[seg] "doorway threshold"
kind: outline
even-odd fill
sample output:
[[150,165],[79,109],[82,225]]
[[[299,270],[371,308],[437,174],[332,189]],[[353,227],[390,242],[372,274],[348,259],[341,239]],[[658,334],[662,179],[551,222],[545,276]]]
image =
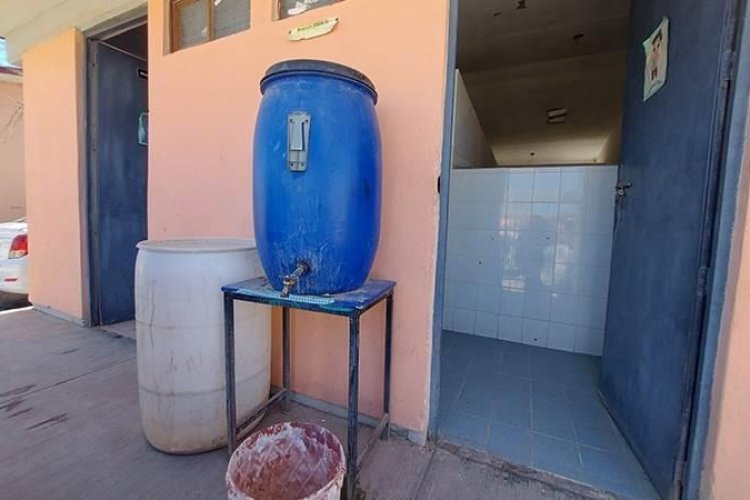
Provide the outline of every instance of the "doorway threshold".
[[544,485],[550,490],[571,493],[577,498],[589,500],[611,500],[620,498],[615,493],[606,491],[584,483],[527,466],[509,461],[501,457],[477,450],[440,438],[435,442],[436,446],[462,459],[492,467],[507,475],[517,477],[519,481],[524,481],[540,483]]
[[127,338],[132,340],[136,340],[136,329],[135,320],[129,320],[131,321],[126,321],[112,324],[99,326],[99,329],[109,333]]

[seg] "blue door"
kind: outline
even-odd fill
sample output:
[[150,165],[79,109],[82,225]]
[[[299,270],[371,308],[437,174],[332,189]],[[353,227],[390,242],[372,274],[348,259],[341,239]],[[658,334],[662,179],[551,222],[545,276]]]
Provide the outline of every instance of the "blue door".
[[[680,465],[684,456],[703,310],[703,291],[710,251],[714,189],[717,182],[726,94],[724,51],[732,46],[728,39],[734,24],[730,0],[634,0],[632,4],[620,174],[623,195],[617,202],[610,294],[602,368],[601,391],[607,407],[663,498],[679,493]],[[644,103],[644,68],[647,63],[642,44],[654,31],[666,16],[669,20],[668,72],[665,86]]]
[[89,218],[92,320],[96,324],[109,324],[134,319],[134,269],[136,254],[136,243],[147,238],[146,200],[147,194],[147,148],[139,139],[139,120],[141,113],[147,111],[147,65],[143,60],[110,47],[103,42],[90,41],[89,88],[90,120]]

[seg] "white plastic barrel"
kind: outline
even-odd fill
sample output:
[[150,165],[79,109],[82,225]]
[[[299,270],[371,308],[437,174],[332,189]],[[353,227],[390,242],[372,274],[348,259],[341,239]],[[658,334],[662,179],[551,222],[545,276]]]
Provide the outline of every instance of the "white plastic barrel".
[[[223,320],[223,296],[220,286],[263,275],[254,240],[226,239],[188,239],[165,241],[145,241],[138,244],[135,279],[135,291],[138,381],[143,430],[147,439],[155,448],[168,453],[187,454],[210,450],[226,445],[225,358]],[[244,421],[254,409],[269,397],[270,383],[271,318],[269,307],[241,302],[235,302],[236,380],[238,417]]]

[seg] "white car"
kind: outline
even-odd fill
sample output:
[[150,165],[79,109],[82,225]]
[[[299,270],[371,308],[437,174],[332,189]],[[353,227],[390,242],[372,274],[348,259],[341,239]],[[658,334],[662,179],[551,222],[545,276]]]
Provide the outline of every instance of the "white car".
[[25,217],[12,222],[0,223],[0,292],[19,294],[28,294],[28,226]]

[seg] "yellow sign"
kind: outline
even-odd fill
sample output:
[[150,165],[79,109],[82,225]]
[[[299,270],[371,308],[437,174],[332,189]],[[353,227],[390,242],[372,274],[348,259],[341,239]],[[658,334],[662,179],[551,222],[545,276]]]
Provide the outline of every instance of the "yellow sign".
[[339,17],[333,17],[291,29],[288,33],[288,39],[294,41],[306,40],[324,35],[330,33],[335,27],[339,21]]

